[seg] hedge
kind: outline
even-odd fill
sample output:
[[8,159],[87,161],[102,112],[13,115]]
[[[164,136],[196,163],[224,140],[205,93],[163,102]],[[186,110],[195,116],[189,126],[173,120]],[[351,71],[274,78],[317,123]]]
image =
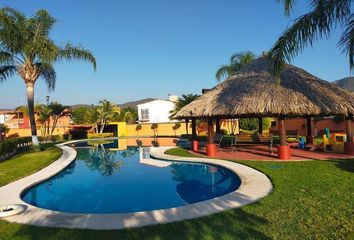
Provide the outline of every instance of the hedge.
[[112,137],[115,135],[112,133],[88,133],[87,136],[88,139],[99,138],[103,138]]
[[[32,145],[32,137],[23,137],[19,138],[11,138],[4,141],[0,142],[0,161],[2,161],[10,158],[14,156],[18,151],[19,150],[23,150],[27,148]],[[42,143],[55,143],[70,140],[70,136],[69,134],[66,134],[62,135],[56,135],[44,137],[38,137],[39,142]]]

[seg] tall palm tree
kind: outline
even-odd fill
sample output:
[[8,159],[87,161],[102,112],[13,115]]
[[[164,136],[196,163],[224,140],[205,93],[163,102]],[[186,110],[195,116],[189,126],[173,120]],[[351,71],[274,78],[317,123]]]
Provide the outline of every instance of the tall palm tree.
[[[310,0],[311,11],[301,16],[295,20],[291,27],[285,30],[283,34],[278,39],[269,52],[269,55],[272,60],[274,74],[279,77],[284,62],[290,62],[301,52],[308,46],[312,46],[316,40],[323,37],[328,38],[334,28],[339,27],[343,30],[341,37],[338,44],[344,54],[348,55],[350,68],[352,71],[354,67],[354,16],[351,9],[352,0]],[[278,2],[282,2],[284,5],[285,13],[289,16],[296,1],[297,0],[277,0]]]
[[[175,102],[174,109],[169,112],[171,115],[170,114],[170,119],[174,119],[173,118],[177,113],[179,111],[185,106],[197,99],[200,96],[196,94],[183,94],[181,98],[177,98],[179,99]],[[186,127],[186,132],[188,135],[188,127],[189,119],[185,119]]]
[[243,51],[245,52],[241,52],[233,54],[230,58],[230,63],[227,65],[222,65],[217,71],[215,76],[218,82],[220,82],[222,78],[227,78],[233,75],[242,68],[250,63],[256,58],[255,54],[249,51]]
[[98,116],[98,120],[100,124],[100,133],[102,133],[107,122],[112,120],[118,114],[120,114],[120,107],[119,109],[118,105],[114,104],[107,100],[102,100],[98,103],[100,104],[97,109]]
[[69,43],[62,47],[57,45],[49,36],[50,32],[57,21],[45,10],[38,10],[34,16],[27,18],[23,13],[12,8],[2,8],[0,11],[0,82],[5,81],[15,74],[18,74],[25,82],[31,129],[32,141],[34,145],[38,145],[38,140],[35,121],[34,110],[34,87],[36,80],[40,78],[44,80],[49,90],[55,90],[56,74],[53,64],[58,61],[67,60],[69,61],[74,59],[90,61],[96,70],[96,61],[91,52],[79,46],[73,46]]

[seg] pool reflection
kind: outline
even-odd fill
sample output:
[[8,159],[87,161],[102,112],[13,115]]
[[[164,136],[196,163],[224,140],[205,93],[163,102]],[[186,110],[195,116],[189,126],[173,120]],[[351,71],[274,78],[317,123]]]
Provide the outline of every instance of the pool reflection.
[[83,143],[76,149],[78,153],[76,161],[57,175],[25,191],[22,196],[23,200],[35,206],[58,211],[82,213],[117,213],[141,211],[175,207],[206,200],[228,193],[238,188],[241,180],[234,174],[230,170],[211,165],[179,162],[163,161],[149,158],[149,148],[128,146],[123,150],[116,150],[117,144],[115,141]]

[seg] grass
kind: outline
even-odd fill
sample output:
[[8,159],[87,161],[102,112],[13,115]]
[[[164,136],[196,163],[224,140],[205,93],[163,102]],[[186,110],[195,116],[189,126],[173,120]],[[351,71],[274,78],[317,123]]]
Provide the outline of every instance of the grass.
[[22,153],[16,156],[9,160],[0,163],[0,186],[2,186],[19,179],[32,174],[43,168],[59,158],[62,153],[61,149],[50,145],[45,147],[44,151],[39,152],[27,153]]
[[[136,229],[130,229],[115,231],[103,231],[68,229],[43,228],[0,221],[0,239],[116,239],[353,239],[354,227],[353,215],[354,211],[353,197],[354,191],[354,160],[342,160],[298,162],[256,162],[238,161],[260,170],[270,177],[274,185],[274,191],[268,196],[254,204],[210,216],[197,219]],[[180,156],[193,156],[184,150],[176,148],[168,151],[168,153]]]

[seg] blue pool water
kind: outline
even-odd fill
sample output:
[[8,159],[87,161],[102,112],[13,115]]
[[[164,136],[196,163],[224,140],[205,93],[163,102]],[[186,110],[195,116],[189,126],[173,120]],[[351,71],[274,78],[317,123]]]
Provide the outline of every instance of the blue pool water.
[[125,150],[117,150],[110,147],[116,146],[116,141],[109,143],[101,144],[97,142],[81,143],[75,147],[78,153],[77,158],[74,162],[59,174],[25,191],[22,195],[22,199],[28,203],[43,208],[65,212],[80,213],[122,213],[152,210],[175,207],[198,202],[224,195],[237,189],[241,182],[238,176],[226,168],[211,165],[191,163],[173,162],[150,159],[148,154],[149,148],[129,147]]

